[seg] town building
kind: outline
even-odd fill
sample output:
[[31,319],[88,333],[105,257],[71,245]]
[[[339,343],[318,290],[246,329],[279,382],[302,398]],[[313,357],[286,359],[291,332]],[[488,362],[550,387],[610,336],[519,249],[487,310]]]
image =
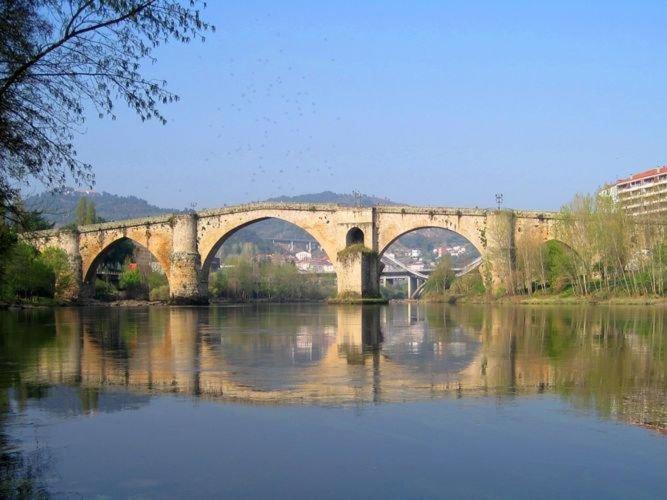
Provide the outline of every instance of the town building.
[[599,194],[609,196],[627,212],[632,215],[667,215],[667,166],[661,166],[621,179],[610,185],[605,186]]

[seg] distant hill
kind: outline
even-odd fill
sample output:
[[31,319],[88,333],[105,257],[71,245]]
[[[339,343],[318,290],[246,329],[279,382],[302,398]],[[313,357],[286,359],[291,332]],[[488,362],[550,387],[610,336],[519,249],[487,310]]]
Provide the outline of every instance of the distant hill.
[[175,210],[162,208],[152,205],[140,198],[133,196],[121,196],[103,192],[85,192],[72,189],[68,189],[62,192],[56,191],[49,191],[36,195],[29,196],[24,200],[26,207],[30,210],[36,210],[42,212],[44,218],[58,226],[62,226],[73,222],[75,218],[75,209],[80,198],[86,196],[94,202],[98,216],[106,220],[120,220],[179,212]]
[[[162,208],[151,204],[144,200],[135,196],[121,196],[105,192],[83,191],[68,189],[64,191],[48,191],[27,197],[24,201],[28,209],[42,212],[46,220],[58,226],[62,226],[73,222],[75,217],[75,209],[80,198],[85,196],[92,200],[95,204],[97,215],[106,220],[120,220],[179,212],[178,210]],[[286,196],[271,198],[265,201],[271,201],[289,203],[317,203],[336,204],[351,206],[395,205],[396,203],[387,199],[369,195],[340,194],[329,191],[325,191],[320,193],[308,194],[290,197]],[[258,227],[262,238],[278,238],[301,237],[303,233],[291,231],[293,227],[284,223],[277,224],[273,221],[269,221]]]
[[382,198],[371,195],[359,194],[347,194],[335,193],[331,191],[324,191],[319,193],[299,195],[295,196],[284,196],[267,199],[267,201],[283,202],[288,203],[316,203],[337,204],[347,206],[363,206],[365,207],[377,205],[397,205],[398,203],[392,201],[387,198]]

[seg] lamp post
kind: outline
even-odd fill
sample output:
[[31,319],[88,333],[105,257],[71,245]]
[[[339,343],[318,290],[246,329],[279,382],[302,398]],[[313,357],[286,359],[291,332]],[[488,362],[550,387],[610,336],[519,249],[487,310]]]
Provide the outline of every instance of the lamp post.
[[501,211],[504,199],[504,198],[502,193],[496,193],[495,196],[495,198],[498,210]]

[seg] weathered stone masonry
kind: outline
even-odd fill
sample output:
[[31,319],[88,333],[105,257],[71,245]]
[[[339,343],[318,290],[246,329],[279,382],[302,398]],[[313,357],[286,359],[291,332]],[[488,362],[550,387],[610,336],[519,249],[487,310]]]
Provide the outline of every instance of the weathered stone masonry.
[[[168,278],[172,299],[176,303],[206,303],[210,262],[224,241],[236,231],[252,223],[269,218],[277,218],[295,224],[316,239],[333,263],[337,276],[339,296],[366,298],[377,296],[379,291],[380,255],[400,236],[416,229],[432,227],[449,229],[467,238],[483,254],[483,274],[489,277],[492,288],[499,286],[510,262],[497,256],[510,254],[518,234],[528,231],[544,242],[555,238],[554,228],[557,215],[553,213],[494,211],[476,209],[428,208],[401,206],[381,206],[369,208],[328,205],[262,203],[189,213],[82,226],[75,230],[51,230],[25,234],[24,239],[39,248],[56,247],[66,251],[77,283],[68,298],[76,300],[94,281],[97,264],[106,250],[121,239],[128,238],[146,247],[162,266]],[[351,249],[366,248],[354,254],[345,250],[352,245]]]

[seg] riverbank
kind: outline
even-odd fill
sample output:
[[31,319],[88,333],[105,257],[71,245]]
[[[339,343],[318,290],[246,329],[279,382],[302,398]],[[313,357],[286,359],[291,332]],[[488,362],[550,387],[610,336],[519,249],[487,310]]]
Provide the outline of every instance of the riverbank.
[[[435,303],[455,305],[475,304],[512,305],[603,305],[650,306],[667,306],[667,297],[615,297],[609,298],[587,297],[561,297],[557,296],[527,297],[516,296],[512,297],[468,296],[446,295],[416,300],[403,299],[365,298],[335,298],[324,300],[285,301],[262,299],[245,301],[211,300],[209,305],[291,304],[365,305],[382,305],[391,302]],[[128,299],[109,301],[103,301],[92,299],[84,299],[74,302],[65,302],[41,298],[37,300],[28,300],[11,302],[0,302],[0,309],[30,309],[60,307],[148,307],[178,305],[172,304],[168,301]]]
[[496,297],[484,295],[476,295],[472,296],[460,295],[445,295],[443,296],[420,299],[421,302],[430,303],[471,304],[500,304],[523,305],[629,305],[646,306],[667,305],[667,297],[621,297],[571,296],[508,296]]
[[[81,299],[71,302],[58,301],[54,299],[42,298],[32,299],[9,302],[0,302],[0,309],[29,309],[59,307],[144,307],[188,305],[173,303],[169,301],[161,300],[125,299],[107,301],[94,299]],[[257,299],[245,301],[240,301],[213,299],[207,304],[192,304],[195,305],[239,305],[262,304],[322,304],[327,303],[327,300],[279,300]]]

